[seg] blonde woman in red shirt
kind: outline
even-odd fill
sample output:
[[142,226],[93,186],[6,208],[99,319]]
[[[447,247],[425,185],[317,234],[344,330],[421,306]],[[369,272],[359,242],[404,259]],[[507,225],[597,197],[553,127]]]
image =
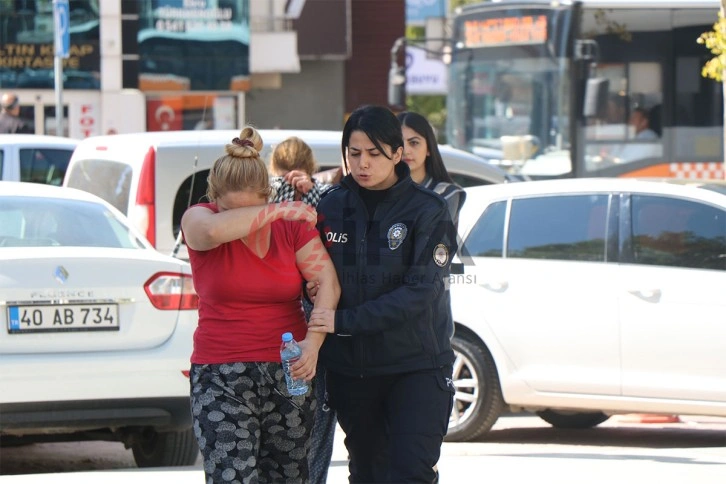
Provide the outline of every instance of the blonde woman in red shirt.
[[268,172],[259,155],[263,142],[255,128],[247,127],[226,148],[226,154],[215,161],[208,179],[208,203],[194,205],[187,210],[182,219],[183,236],[188,247],[195,287],[199,297],[199,324],[194,336],[194,349],[191,358],[191,399],[194,428],[203,457],[207,483],[253,480],[257,482],[308,482],[307,454],[314,417],[315,395],[312,389],[302,396],[291,396],[286,388],[279,352],[281,335],[289,330],[302,348],[302,358],[292,367],[293,377],[313,381],[323,334],[308,332],[300,298],[302,280],[316,280],[321,284],[314,307],[335,309],[341,292],[335,270],[314,226],[317,217],[314,208],[301,202],[267,204],[271,191]]

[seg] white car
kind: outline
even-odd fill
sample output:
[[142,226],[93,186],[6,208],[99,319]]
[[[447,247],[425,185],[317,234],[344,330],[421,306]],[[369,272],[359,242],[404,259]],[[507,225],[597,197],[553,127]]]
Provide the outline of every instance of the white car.
[[74,189],[19,182],[0,182],[0,389],[0,439],[4,441],[38,442],[60,440],[119,440],[131,449],[139,467],[193,465],[199,453],[191,427],[188,373],[193,334],[197,320],[197,296],[194,291],[189,263],[158,253],[115,208],[94,195]]
[[693,183],[687,185],[630,179],[572,179],[530,182],[470,188],[460,218],[460,235],[463,242],[459,255],[464,270],[451,276],[452,311],[456,326],[453,344],[457,355],[454,378],[458,389],[447,440],[471,440],[489,430],[504,409],[533,411],[554,427],[583,428],[598,425],[611,415],[625,413],[726,416],[726,191],[723,184]]
[[25,134],[0,134],[0,180],[29,182],[56,185],[61,185],[70,160],[79,140],[64,137],[43,135]]

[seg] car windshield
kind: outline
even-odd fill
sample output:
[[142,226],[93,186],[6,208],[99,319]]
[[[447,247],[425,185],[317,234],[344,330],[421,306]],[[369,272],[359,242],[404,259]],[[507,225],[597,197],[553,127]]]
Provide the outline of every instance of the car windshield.
[[24,196],[0,197],[0,251],[4,247],[38,247],[69,246],[144,249],[144,244],[117,216],[101,204],[85,201]]

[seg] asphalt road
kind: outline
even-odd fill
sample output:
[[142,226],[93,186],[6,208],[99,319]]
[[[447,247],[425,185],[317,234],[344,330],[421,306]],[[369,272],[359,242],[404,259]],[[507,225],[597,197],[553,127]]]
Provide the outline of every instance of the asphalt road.
[[[444,444],[439,465],[442,484],[460,484],[490,482],[585,483],[625,483],[726,484],[726,419],[698,417],[681,417],[680,423],[646,424],[626,422],[616,416],[595,429],[572,431],[553,429],[535,416],[503,416],[491,432],[477,442]],[[42,484],[128,483],[141,484],[165,482],[197,484],[204,482],[200,460],[194,467],[139,470],[135,466],[130,451],[123,448],[122,444],[106,442],[44,444],[0,449],[0,484]],[[343,445],[343,434],[338,432],[328,482],[334,484],[347,482],[347,454]]]

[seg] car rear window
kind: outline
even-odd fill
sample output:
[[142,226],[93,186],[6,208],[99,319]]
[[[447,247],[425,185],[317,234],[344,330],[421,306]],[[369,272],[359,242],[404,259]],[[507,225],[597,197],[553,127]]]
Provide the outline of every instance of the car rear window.
[[57,186],[61,185],[71,157],[74,149],[34,148],[19,149],[20,181],[53,185]]
[[143,244],[115,214],[101,204],[83,201],[52,198],[24,197],[0,197],[0,251],[4,247],[41,247],[64,246],[119,248],[145,248]]
[[112,161],[88,159],[74,162],[66,176],[65,186],[74,188],[89,192],[105,200],[127,216],[131,185],[132,170],[130,166],[126,164]]

